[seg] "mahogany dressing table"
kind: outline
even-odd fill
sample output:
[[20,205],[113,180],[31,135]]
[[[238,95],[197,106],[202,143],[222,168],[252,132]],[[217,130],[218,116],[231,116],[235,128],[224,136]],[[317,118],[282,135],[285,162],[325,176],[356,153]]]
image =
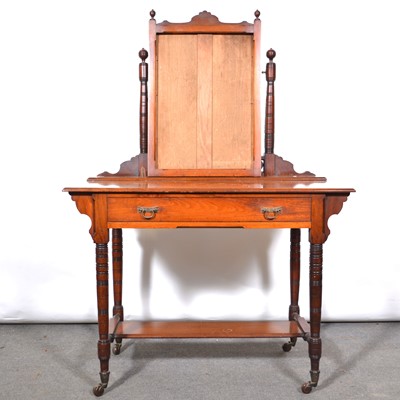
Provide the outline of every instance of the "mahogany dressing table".
[[[290,351],[299,337],[308,342],[311,365],[310,380],[303,384],[302,391],[307,394],[318,384],[321,349],[320,329],[322,292],[322,263],[323,245],[329,236],[328,219],[341,211],[343,204],[354,189],[329,187],[325,179],[308,172],[296,173],[291,163],[274,154],[274,112],[275,50],[267,51],[266,77],[267,81],[264,151],[261,156],[260,107],[259,84],[260,75],[260,13],[256,10],[254,23],[223,23],[205,10],[187,23],[155,23],[155,11],[150,12],[150,66],[146,61],[148,54],[143,48],[139,53],[140,103],[140,154],[121,164],[120,170],[114,174],[103,172],[81,187],[70,187],[63,189],[70,194],[79,211],[91,218],[90,234],[96,246],[96,270],[99,338],[100,382],[92,391],[100,397],[109,383],[109,353],[120,354],[122,338],[290,338],[283,346],[283,351]],[[288,321],[125,321],[122,303],[122,230],[130,228],[139,229],[231,227],[269,229],[290,228],[290,303]],[[300,229],[308,229],[310,248],[310,322],[301,317],[298,303],[300,272]],[[109,310],[108,244],[112,230],[112,267],[114,303],[110,317]]]

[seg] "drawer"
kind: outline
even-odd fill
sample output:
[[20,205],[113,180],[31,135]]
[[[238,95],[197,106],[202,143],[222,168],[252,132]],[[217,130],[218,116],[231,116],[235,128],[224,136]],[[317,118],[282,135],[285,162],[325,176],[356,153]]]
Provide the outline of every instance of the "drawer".
[[161,197],[151,196],[108,197],[108,222],[115,222],[244,222],[305,222],[310,221],[311,209],[311,197],[257,196],[253,197],[225,196],[211,197],[195,195],[187,196],[177,196],[170,195]]

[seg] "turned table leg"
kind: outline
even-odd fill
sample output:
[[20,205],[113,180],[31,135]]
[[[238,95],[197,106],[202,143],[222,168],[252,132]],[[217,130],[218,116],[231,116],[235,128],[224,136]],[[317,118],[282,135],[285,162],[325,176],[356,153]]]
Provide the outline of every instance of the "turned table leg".
[[320,335],[321,316],[322,296],[322,278],[323,248],[323,244],[311,244],[310,247],[310,334],[307,339],[309,347],[309,355],[311,363],[311,371],[310,369],[311,380],[305,383],[302,387],[302,391],[305,393],[310,393],[313,387],[317,387],[319,376],[319,366],[322,350],[322,345]]
[[[300,245],[301,233],[300,229],[296,228],[292,228],[290,231],[290,289],[291,303],[289,307],[289,320],[291,321],[295,320],[295,316],[298,316],[300,313],[299,304],[298,306],[299,296],[300,268]],[[290,351],[292,347],[294,347],[297,341],[297,337],[291,337],[289,341],[282,346],[283,350],[286,352]]]
[[108,304],[109,300],[108,293],[108,247],[107,243],[96,243],[96,269],[97,291],[98,319],[98,330],[99,334],[98,347],[98,357],[100,361],[100,378],[101,382],[93,388],[93,393],[97,396],[101,396],[107,386],[109,379],[110,340],[109,335],[109,315]]
[[[113,317],[118,316],[119,321],[124,321],[124,315],[122,303],[122,296],[123,274],[123,246],[122,229],[112,229],[112,251],[113,273],[113,288],[114,298]],[[115,341],[116,342],[112,350],[114,354],[119,355],[122,343],[122,338],[116,338]]]

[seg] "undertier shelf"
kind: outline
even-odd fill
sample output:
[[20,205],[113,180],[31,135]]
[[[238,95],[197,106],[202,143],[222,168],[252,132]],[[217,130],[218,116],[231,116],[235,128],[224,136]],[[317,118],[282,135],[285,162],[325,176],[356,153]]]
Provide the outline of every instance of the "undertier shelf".
[[109,328],[114,338],[271,338],[302,337],[309,332],[309,325],[303,318],[299,317],[298,322],[294,321],[118,321],[118,318],[111,318]]

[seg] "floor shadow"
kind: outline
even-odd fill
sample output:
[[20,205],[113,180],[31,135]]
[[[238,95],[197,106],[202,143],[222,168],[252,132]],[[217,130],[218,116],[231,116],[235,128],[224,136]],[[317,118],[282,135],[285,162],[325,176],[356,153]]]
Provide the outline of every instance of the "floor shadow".
[[109,389],[116,388],[136,375],[146,368],[146,366],[154,360],[167,359],[226,359],[230,358],[235,359],[264,359],[281,358],[283,353],[281,345],[286,341],[283,339],[259,339],[254,339],[151,339],[130,340],[123,345],[121,354],[130,351],[131,367],[123,373],[121,377],[110,384]]
[[[339,324],[331,323],[326,323],[321,326],[322,350],[322,357],[320,363],[321,373],[318,385],[320,389],[327,388],[344,378],[350,371],[360,367],[367,358],[371,357],[371,353],[375,351],[380,344],[391,341],[390,338],[396,337],[392,330],[387,328],[385,324],[373,330],[367,329],[363,332],[362,324],[356,322],[357,332],[351,333],[351,323],[343,323]],[[309,375],[301,373],[297,367],[287,363],[282,363],[276,366],[282,373],[290,377],[300,385],[309,380]],[[311,364],[307,354],[308,344],[300,340],[302,348],[296,356],[298,344],[287,356],[294,357],[303,359],[304,363]],[[349,342],[340,346],[345,338]],[[343,325],[347,325],[344,329]]]
[[[82,355],[94,365],[98,365],[96,343],[98,335],[98,329],[96,324],[81,324],[77,325],[51,324],[47,335],[46,354],[51,357],[57,368],[61,370],[66,370],[75,377],[84,382],[89,386],[94,384],[92,374],[86,363],[82,361]],[[67,347],[68,348],[70,337],[79,336],[79,340],[76,340],[73,346],[69,346],[73,349],[66,352]],[[70,336],[66,337],[64,330],[70,331]],[[62,337],[62,342],[58,339]],[[64,331],[61,333],[56,333],[60,331]]]
[[150,339],[142,340],[138,341],[134,347],[132,357],[136,360],[166,359],[197,358],[202,359],[233,358],[237,359],[244,358],[280,358],[282,353],[282,344],[285,343],[285,339],[262,339],[264,338],[228,339],[160,339],[156,340]]
[[[391,329],[388,329],[387,325],[383,324],[375,328],[372,335],[370,330],[365,329],[363,333],[359,333],[353,337],[347,333],[345,337],[352,345],[348,345],[341,347],[341,341],[340,337],[336,340],[331,337],[327,337],[323,343],[325,343],[326,351],[324,356],[332,360],[336,366],[333,372],[324,379],[321,383],[320,387],[328,387],[340,379],[350,371],[359,366],[367,358],[383,343],[390,343],[396,335],[394,335]],[[328,335],[330,330],[334,331],[334,325],[326,324],[323,328],[322,335]],[[362,324],[357,324],[357,330],[363,330]]]

